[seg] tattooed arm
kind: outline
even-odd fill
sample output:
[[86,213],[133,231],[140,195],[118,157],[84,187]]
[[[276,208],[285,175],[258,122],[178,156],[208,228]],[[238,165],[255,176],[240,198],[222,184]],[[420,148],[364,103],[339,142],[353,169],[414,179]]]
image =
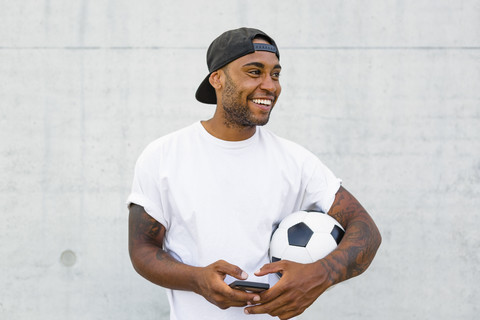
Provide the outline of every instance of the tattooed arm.
[[325,258],[310,264],[301,264],[288,261],[281,261],[265,265],[255,275],[260,276],[270,273],[282,272],[282,278],[275,286],[261,294],[260,305],[246,308],[245,312],[250,314],[267,313],[273,316],[277,316],[281,319],[289,319],[300,314],[316,300],[326,289],[335,284],[360,274],[366,270],[372,261],[381,242],[381,236],[373,220],[357,200],[344,188],[340,187],[333,204],[328,214],[337,219],[345,229],[345,234],[341,242],[335,250]]
[[325,259],[320,260],[325,269],[329,270],[329,280],[334,284],[343,281],[361,274],[368,268],[374,257],[381,242],[381,235],[373,220],[359,202],[345,189],[342,186],[337,193],[333,204],[328,213],[340,223],[346,230],[344,237],[335,251]]
[[136,271],[146,279],[158,285],[172,289],[193,291],[203,296],[210,302],[223,309],[233,306],[244,306],[258,298],[256,294],[253,294],[231,289],[223,280],[227,274],[239,279],[246,279],[247,275],[238,267],[224,261],[217,261],[206,267],[194,267],[179,262],[163,250],[163,243],[166,232],[166,228],[145,212],[143,207],[131,203],[129,210],[129,252],[132,263]]

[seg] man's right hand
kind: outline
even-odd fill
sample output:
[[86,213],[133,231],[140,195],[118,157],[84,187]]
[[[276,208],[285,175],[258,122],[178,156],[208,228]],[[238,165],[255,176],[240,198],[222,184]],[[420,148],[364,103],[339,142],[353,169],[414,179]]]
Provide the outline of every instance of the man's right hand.
[[256,303],[260,297],[256,294],[230,288],[224,281],[226,274],[244,281],[248,276],[242,269],[225,261],[220,260],[205,267],[195,267],[181,263],[162,249],[166,228],[149,215],[141,206],[133,204],[130,206],[129,225],[129,251],[133,266],[138,273],[155,284],[172,289],[193,291],[201,295],[207,300],[220,308],[224,309],[234,306],[240,307]]
[[242,269],[223,260],[219,260],[203,268],[199,268],[196,277],[196,287],[194,291],[202,296],[211,303],[222,309],[226,309],[230,307],[240,307],[255,304],[260,298],[258,294],[245,292],[240,290],[236,290],[229,287],[224,280],[227,274],[240,280],[245,280],[249,276]]

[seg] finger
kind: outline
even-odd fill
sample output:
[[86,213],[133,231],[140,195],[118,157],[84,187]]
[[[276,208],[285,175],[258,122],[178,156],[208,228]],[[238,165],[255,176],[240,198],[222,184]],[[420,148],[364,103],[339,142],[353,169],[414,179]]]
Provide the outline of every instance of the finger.
[[240,290],[236,290],[231,288],[224,282],[220,287],[218,287],[207,296],[207,300],[208,300],[223,309],[225,309],[233,306],[238,307],[246,306],[248,303],[253,304],[251,301],[260,299],[254,294],[245,292]]
[[281,296],[276,299],[267,303],[261,304],[245,308],[244,311],[247,314],[268,314],[272,316],[277,316],[281,319],[288,319],[301,313],[302,311],[295,306],[290,304],[288,298],[285,296]]
[[222,294],[224,298],[228,302],[230,306],[238,306],[253,305],[257,303],[260,299],[260,297],[258,294],[244,291],[242,290],[234,289],[229,286],[225,286],[227,287],[223,290]]
[[225,261],[221,260],[222,261],[218,261],[218,270],[222,273],[227,274],[238,279],[244,280],[248,278],[248,274],[239,267]]
[[231,300],[246,302],[250,302],[254,301],[255,302],[260,300],[260,296],[256,293],[249,292],[244,290],[230,287],[230,285],[222,281],[222,285],[221,294]]
[[279,281],[273,286],[269,289],[264,291],[259,294],[260,298],[260,299],[257,300],[255,304],[266,304],[272,301],[273,301],[277,300],[280,296],[284,294],[285,292],[284,286]]
[[278,315],[274,311],[280,307],[277,305],[278,301],[274,300],[269,302],[259,304],[245,308],[244,311],[247,314],[271,314],[269,315],[274,316]]
[[230,298],[234,301],[240,301],[246,303],[255,304],[260,300],[260,296],[256,293],[246,292],[242,290],[235,289],[231,289]]

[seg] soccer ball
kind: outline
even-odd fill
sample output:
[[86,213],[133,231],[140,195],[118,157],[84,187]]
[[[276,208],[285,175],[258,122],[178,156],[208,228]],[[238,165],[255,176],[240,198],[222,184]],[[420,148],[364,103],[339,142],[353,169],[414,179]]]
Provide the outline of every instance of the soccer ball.
[[271,262],[282,260],[288,260],[300,263],[311,263],[323,258],[337,247],[344,235],[344,230],[340,224],[333,218],[327,214],[321,212],[309,211],[299,211],[291,214],[283,219],[273,234],[271,238],[269,254]]

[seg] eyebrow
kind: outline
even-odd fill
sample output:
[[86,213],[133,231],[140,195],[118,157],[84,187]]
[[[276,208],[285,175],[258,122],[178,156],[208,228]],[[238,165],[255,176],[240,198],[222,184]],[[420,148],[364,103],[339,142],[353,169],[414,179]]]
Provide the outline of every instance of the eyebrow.
[[[244,67],[251,66],[255,66],[261,68],[265,68],[265,65],[263,63],[257,62],[250,62],[252,63],[248,63],[242,66]],[[276,64],[273,69],[281,69],[281,66],[278,64]]]

